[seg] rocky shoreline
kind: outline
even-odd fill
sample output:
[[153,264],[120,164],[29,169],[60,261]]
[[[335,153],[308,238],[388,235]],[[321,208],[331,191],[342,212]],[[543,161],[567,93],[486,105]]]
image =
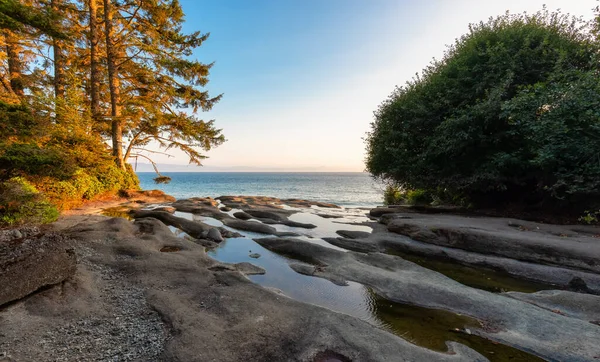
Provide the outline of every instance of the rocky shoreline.
[[[515,348],[546,360],[592,361],[600,359],[600,229],[592,227],[556,226],[510,219],[421,214],[400,208],[377,208],[366,212],[370,218],[360,221],[372,231],[345,230],[343,209],[331,204],[260,197],[232,196],[175,200],[163,194],[141,192],[121,201],[75,210],[44,230],[8,232],[0,236],[0,361],[127,361],[131,360],[158,361],[470,361],[503,360],[504,356],[473,349],[458,342],[447,342],[448,351],[429,350],[364,320],[315,305],[300,302],[249,280],[249,276],[273,273],[251,262],[224,263],[210,257],[206,252],[245,234],[267,250],[286,257],[290,268],[303,275],[330,280],[335,287],[357,282],[393,302],[448,311],[476,319],[479,326],[457,328],[457,332]],[[551,288],[533,293],[511,291],[493,293],[457,282],[447,275],[401,258],[402,253],[449,261],[456,264],[494,269],[515,278],[533,280]],[[122,207],[132,220],[100,215],[108,208]],[[324,224],[338,228],[337,235],[315,237]],[[172,231],[185,232],[185,237],[179,237]]]

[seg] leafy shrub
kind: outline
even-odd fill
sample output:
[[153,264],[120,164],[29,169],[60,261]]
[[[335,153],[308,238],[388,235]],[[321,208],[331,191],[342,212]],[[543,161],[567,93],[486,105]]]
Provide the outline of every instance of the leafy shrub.
[[415,190],[408,190],[405,196],[407,203],[411,205],[423,205],[430,204],[433,200],[431,193],[429,191],[421,189]]
[[90,200],[97,196],[107,193],[115,193],[122,189],[139,189],[139,182],[136,176],[131,169],[125,170],[121,170],[111,161],[97,169],[79,169],[72,178],[65,180],[60,180],[47,177],[34,179],[34,182],[37,186],[47,197],[55,205],[61,210],[65,210],[79,205],[86,200]]
[[38,122],[35,120],[27,106],[23,104],[11,104],[0,101],[0,133],[3,137],[26,136],[30,137],[36,135],[36,133],[40,131],[38,126]]
[[53,148],[43,148],[34,143],[14,143],[8,144],[4,143],[0,143],[0,175],[5,178],[20,175],[36,175],[43,176],[47,175],[62,179],[70,177],[76,169],[76,165],[69,159],[65,153]]
[[[484,23],[471,25],[469,33],[456,41],[441,61],[435,61],[425,69],[421,75],[403,87],[397,88],[375,113],[375,120],[367,137],[367,169],[375,176],[409,190],[426,190],[433,198],[441,188],[453,198],[483,206],[516,201],[533,205],[574,205],[580,210],[600,201],[600,112],[600,84],[597,72],[598,45],[577,21],[564,15],[544,11],[533,15],[504,15]],[[425,194],[418,194],[417,200],[426,201]]]
[[583,215],[578,220],[583,223],[588,224],[597,224],[599,220],[600,214],[600,210],[596,211],[588,211],[586,210]]
[[23,178],[19,177],[14,177],[0,184],[0,226],[15,226],[25,224],[39,224],[52,222],[56,220],[59,214],[55,206],[49,202],[40,194],[36,188]]
[[400,204],[404,202],[404,194],[401,188],[393,184],[388,184],[384,192],[384,205],[396,205]]
[[[15,178],[28,182],[43,194],[46,200],[62,210],[68,209],[79,205],[84,201],[105,193],[114,193],[121,189],[139,189],[139,181],[130,166],[123,171],[117,167],[106,145],[99,136],[89,132],[93,125],[90,119],[77,112],[65,112],[59,123],[53,122],[49,115],[53,108],[48,108],[46,112],[33,113],[24,105],[12,105],[0,102],[0,154],[0,182]],[[6,194],[5,201],[9,203],[10,195]],[[36,109],[45,109],[38,104]],[[15,198],[17,205],[22,202]]]

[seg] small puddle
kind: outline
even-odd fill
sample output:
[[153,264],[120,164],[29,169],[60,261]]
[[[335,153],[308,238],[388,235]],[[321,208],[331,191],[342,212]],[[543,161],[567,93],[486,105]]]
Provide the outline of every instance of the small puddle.
[[403,252],[387,249],[386,254],[395,255],[431,270],[436,271],[462,284],[475,288],[497,293],[511,291],[530,293],[536,292],[542,290],[556,289],[556,286],[517,278],[509,274],[488,268],[466,266],[458,263],[440,259],[420,256]]
[[380,296],[368,289],[371,300],[372,312],[383,328],[413,343],[432,350],[443,352],[447,351],[446,341],[454,341],[465,345],[485,356],[491,361],[545,361],[540,358],[506,345],[500,344],[469,333],[469,329],[477,328],[481,325],[476,319],[446,311],[393,302]]
[[128,220],[133,220],[133,219],[132,215],[128,212],[131,210],[129,207],[118,206],[116,207],[107,208],[103,210],[102,210],[101,214],[105,216],[112,217],[119,217],[124,218]]

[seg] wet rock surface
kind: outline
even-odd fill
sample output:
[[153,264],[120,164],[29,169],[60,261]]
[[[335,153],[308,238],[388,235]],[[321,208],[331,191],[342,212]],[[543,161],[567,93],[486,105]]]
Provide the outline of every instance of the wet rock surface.
[[340,207],[334,204],[300,199],[281,199],[265,196],[222,196],[215,198],[228,207],[240,209],[248,209],[260,207],[278,210],[283,209],[283,204],[296,208],[309,208],[313,206],[339,209]]
[[372,234],[368,232],[349,230],[339,230],[335,232],[341,236],[345,238],[352,239],[356,239],[367,238]]
[[[172,205],[179,211],[209,217],[219,220],[225,225],[235,229],[272,235],[286,236],[297,235],[296,233],[290,232],[280,232],[267,224],[280,224],[293,227],[314,228],[317,226],[310,224],[300,223],[288,220],[288,216],[296,212],[281,209],[272,205],[269,209],[264,207],[271,204],[258,203],[258,207],[254,204],[242,204],[243,211],[237,211],[233,213],[234,217],[222,211],[217,207],[210,204],[216,200],[196,199],[191,199],[179,200]],[[248,221],[251,219],[255,219],[261,222]]]
[[201,239],[207,239],[216,242],[220,242],[224,240],[220,232],[217,228],[198,221],[193,221],[183,218],[175,216],[165,211],[143,210],[137,210],[132,213],[135,219],[154,218],[161,221],[166,224],[177,228],[185,232],[194,238]]
[[[460,264],[493,269],[516,277],[575,291],[596,294],[600,294],[600,274],[594,272],[596,261],[595,255],[600,253],[600,239],[595,236],[599,228],[582,226],[559,226],[531,223],[512,219],[474,218],[446,215],[424,215],[415,213],[405,214],[397,211],[392,214],[384,214],[377,219],[379,223],[371,222],[367,224],[373,228],[371,235],[361,238],[326,238],[327,241],[336,246],[359,252],[407,253],[425,257],[452,261]],[[440,232],[441,238],[431,230],[439,230],[440,221],[448,218],[457,222],[448,228],[460,228],[460,233]],[[470,239],[470,243],[450,242],[454,238]],[[409,225],[401,227],[402,233],[393,225]],[[579,260],[579,254],[586,254],[585,259]],[[566,232],[571,236],[559,236]],[[572,265],[584,265],[577,269]]]
[[360,252],[367,252],[378,251],[388,253],[400,252],[455,262],[459,264],[493,269],[520,278],[556,286],[558,288],[562,288],[589,293],[600,294],[600,275],[595,273],[557,266],[523,261],[487,254],[483,254],[445,246],[440,246],[413,240],[408,237],[388,232],[385,226],[376,224],[369,224],[374,227],[372,235],[365,239],[354,239],[338,238],[334,240],[326,239],[331,243],[337,246]]

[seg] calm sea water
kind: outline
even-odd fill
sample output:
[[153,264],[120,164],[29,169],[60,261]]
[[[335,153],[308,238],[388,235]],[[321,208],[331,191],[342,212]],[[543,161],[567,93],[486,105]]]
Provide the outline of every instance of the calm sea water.
[[153,180],[156,174],[149,172],[142,172],[138,174],[143,189],[159,189],[177,198],[202,197],[215,197],[227,195],[268,196],[280,198],[298,198],[356,207],[363,206],[371,207],[382,203],[383,187],[375,181],[366,173],[276,173],[216,172],[202,172],[190,173],[182,172],[162,173],[172,178],[171,183],[156,185]]

